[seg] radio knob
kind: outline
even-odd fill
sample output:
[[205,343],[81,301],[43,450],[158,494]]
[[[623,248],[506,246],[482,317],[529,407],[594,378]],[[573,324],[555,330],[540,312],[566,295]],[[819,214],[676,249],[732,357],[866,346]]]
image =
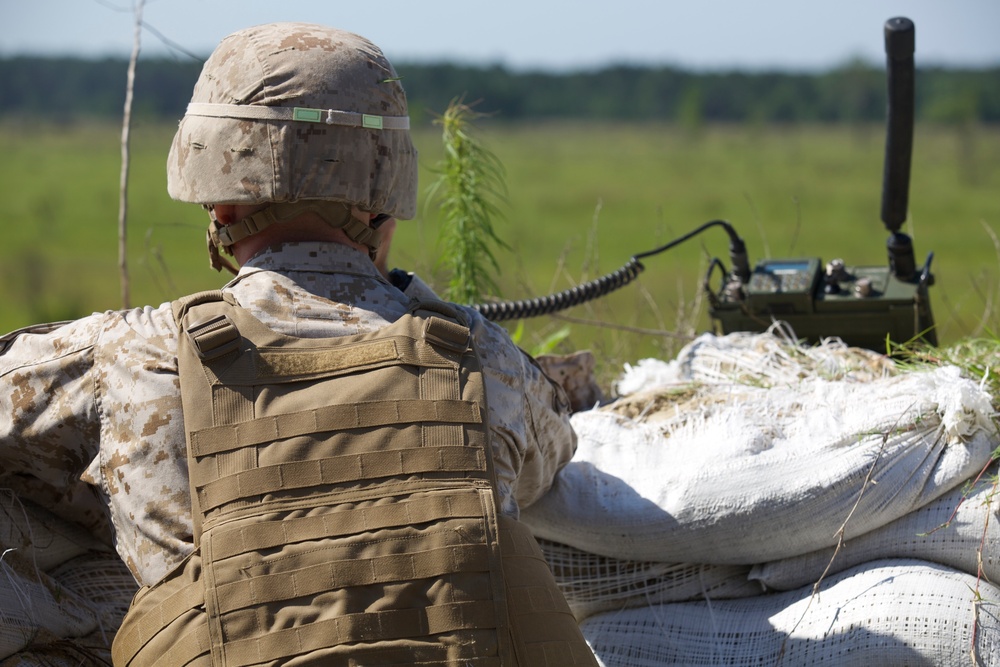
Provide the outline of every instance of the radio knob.
[[868,278],[861,278],[856,281],[854,288],[854,293],[857,298],[865,298],[871,296],[872,292],[872,281]]

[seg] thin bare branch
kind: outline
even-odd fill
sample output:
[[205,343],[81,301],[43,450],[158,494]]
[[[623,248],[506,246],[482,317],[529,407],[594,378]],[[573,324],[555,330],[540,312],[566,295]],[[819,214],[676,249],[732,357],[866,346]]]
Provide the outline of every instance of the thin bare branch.
[[125,6],[121,6],[117,4],[110,2],[107,0],[94,0],[92,1],[114,11],[121,12],[127,12],[132,11],[130,7]]
[[165,36],[164,34],[147,22],[142,22],[142,26],[169,48],[182,54],[198,62],[203,62],[204,58],[189,51],[179,44]]
[[136,66],[140,50],[142,27],[142,14],[145,0],[136,0],[133,6],[134,18],[134,29],[133,46],[127,74],[126,95],[124,106],[121,146],[122,161],[120,179],[120,193],[118,227],[119,251],[119,265],[122,308],[130,308],[130,284],[127,259],[127,192],[130,154],[129,149],[131,114]]

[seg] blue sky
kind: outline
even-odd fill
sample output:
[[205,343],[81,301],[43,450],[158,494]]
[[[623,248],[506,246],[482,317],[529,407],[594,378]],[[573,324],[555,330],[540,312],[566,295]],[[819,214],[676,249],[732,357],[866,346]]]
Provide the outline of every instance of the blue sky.
[[[446,60],[478,64],[501,64],[516,69],[568,70],[597,67],[611,63],[666,64],[703,69],[736,68],[825,69],[857,56],[876,63],[884,62],[882,26],[887,18],[903,15],[914,20],[917,30],[917,63],[968,66],[1000,65],[1000,0],[745,0],[614,0],[504,0],[500,1],[382,0],[375,2],[332,0],[146,0],[144,18],[155,30],[187,50],[205,56],[224,35],[249,25],[281,20],[300,20],[327,24],[359,32],[379,44],[392,60]],[[0,0],[0,55],[26,54],[128,55],[132,42],[132,0]],[[167,54],[163,41],[147,30],[142,37],[143,54]]]

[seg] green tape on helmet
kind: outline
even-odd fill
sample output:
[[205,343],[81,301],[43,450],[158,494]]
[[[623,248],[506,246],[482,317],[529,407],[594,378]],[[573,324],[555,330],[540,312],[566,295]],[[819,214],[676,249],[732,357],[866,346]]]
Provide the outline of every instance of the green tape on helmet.
[[296,107],[293,109],[292,120],[296,121],[317,122],[322,122],[324,112],[318,109]]

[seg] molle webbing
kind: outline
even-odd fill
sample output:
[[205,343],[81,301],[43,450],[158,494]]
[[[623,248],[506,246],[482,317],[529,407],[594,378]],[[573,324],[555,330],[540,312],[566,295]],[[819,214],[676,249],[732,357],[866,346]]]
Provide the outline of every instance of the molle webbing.
[[275,333],[215,293],[199,295],[174,305],[182,330],[179,360],[195,520],[195,553],[177,570],[137,596],[114,643],[115,665],[180,667],[187,665],[249,666],[292,658],[302,665],[471,665],[476,667],[590,665],[596,664],[529,531],[518,523],[498,516],[482,374],[460,313],[442,304],[427,304],[377,333],[331,339],[297,339]]

